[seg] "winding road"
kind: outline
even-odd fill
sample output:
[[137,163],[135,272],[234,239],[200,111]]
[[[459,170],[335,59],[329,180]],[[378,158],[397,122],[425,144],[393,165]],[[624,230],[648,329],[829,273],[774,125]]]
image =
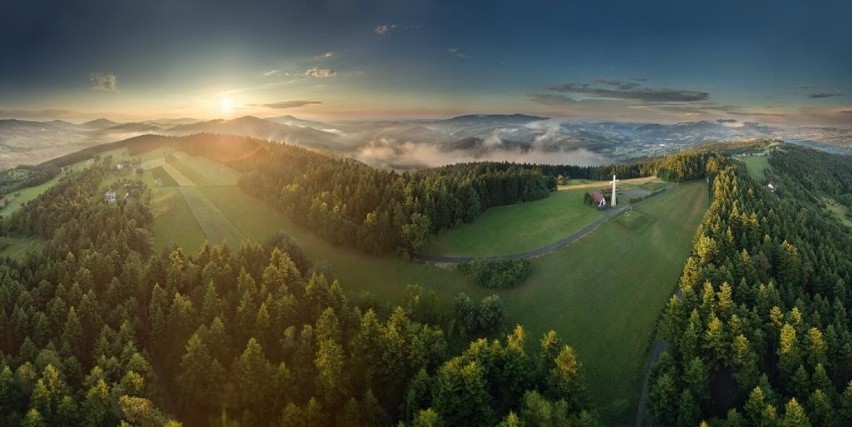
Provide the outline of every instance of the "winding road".
[[604,222],[626,210],[631,209],[633,205],[629,205],[620,208],[607,210],[604,216],[583,228],[560,240],[551,244],[529,251],[523,253],[485,257],[457,256],[431,255],[416,253],[412,254],[412,259],[416,261],[432,263],[459,264],[471,261],[475,259],[498,260],[509,259],[529,259],[541,256],[552,252],[562,248],[585,236],[593,231],[597,228]]

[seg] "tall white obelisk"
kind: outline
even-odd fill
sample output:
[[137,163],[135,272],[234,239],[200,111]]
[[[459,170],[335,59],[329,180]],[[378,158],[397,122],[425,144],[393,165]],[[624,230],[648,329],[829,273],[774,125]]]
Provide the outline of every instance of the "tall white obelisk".
[[618,181],[615,174],[613,175],[612,186],[612,190],[611,205],[612,207],[616,207],[616,199],[617,189],[616,184]]

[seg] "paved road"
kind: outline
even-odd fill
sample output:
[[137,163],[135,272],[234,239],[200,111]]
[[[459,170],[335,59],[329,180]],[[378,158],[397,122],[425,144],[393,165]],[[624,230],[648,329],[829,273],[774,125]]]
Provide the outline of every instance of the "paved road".
[[[635,421],[635,427],[652,426],[651,419],[646,419],[645,412],[649,393],[651,369],[659,360],[666,347],[666,343],[661,340],[655,340],[645,369],[642,392],[641,395]],[[676,294],[678,298],[682,298],[682,290],[678,287]]]
[[632,207],[630,205],[614,209],[608,209],[603,217],[572,234],[552,244],[529,251],[523,253],[485,257],[455,256],[431,255],[415,253],[411,256],[413,260],[424,262],[457,264],[469,262],[475,259],[489,259],[493,260],[508,259],[519,259],[524,258],[529,259],[544,255],[564,247],[585,236],[594,230],[607,220]]

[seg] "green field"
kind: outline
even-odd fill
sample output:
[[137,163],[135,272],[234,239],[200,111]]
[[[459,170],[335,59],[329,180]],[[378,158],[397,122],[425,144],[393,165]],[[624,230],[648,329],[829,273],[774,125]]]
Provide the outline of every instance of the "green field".
[[753,155],[751,156],[745,156],[740,159],[746,164],[749,175],[758,183],[763,183],[766,178],[763,170],[770,168],[768,160],[768,155]]
[[200,226],[208,240],[212,243],[217,244],[224,242],[230,246],[235,248],[239,246],[244,237],[224,215],[215,204],[211,203],[197,187],[179,187],[179,190],[197,223]]
[[[592,397],[608,425],[624,425],[632,422],[641,389],[643,370],[657,317],[674,289],[691,244],[693,234],[707,206],[706,183],[692,182],[660,194],[605,223],[590,235],[552,254],[533,260],[533,274],[520,288],[496,291],[473,286],[453,267],[439,267],[407,262],[392,256],[371,256],[343,247],[333,246],[280,215],[263,202],[244,193],[237,186],[214,186],[193,188],[219,209],[220,215],[244,237],[258,242],[280,229],[293,236],[312,261],[319,262],[339,280],[350,295],[374,295],[377,300],[393,304],[399,302],[405,285],[416,283],[435,292],[446,307],[462,291],[477,300],[492,293],[499,293],[504,300],[509,322],[524,324],[532,347],[546,330],[553,329],[577,350],[584,366]],[[194,253],[206,237],[187,206],[168,198],[155,197],[152,208],[157,213],[154,228],[158,248],[181,244],[187,252]],[[536,202],[517,206],[518,210],[537,209]],[[174,188],[161,188],[157,192],[178,191]],[[164,214],[163,204],[169,204],[169,214]]]
[[467,256],[488,256],[520,253],[553,243],[595,221],[603,216],[603,212],[583,203],[584,189],[566,189],[551,193],[550,197],[533,202],[490,208],[472,223],[461,225],[432,239],[425,253],[432,254]]
[[151,210],[154,217],[153,227],[154,241],[154,249],[158,252],[176,245],[183,248],[185,252],[194,253],[206,239],[204,232],[198,224],[178,188],[161,188],[152,190]]
[[586,368],[587,379],[593,399],[610,425],[625,425],[632,421],[641,389],[643,368],[657,317],[675,287],[684,262],[689,252],[694,231],[707,207],[706,184],[697,181],[663,193],[634,208],[628,217],[616,217],[585,238],[553,254],[533,261],[533,273],[525,286],[501,292],[510,320],[524,322],[532,336],[538,336],[551,327],[576,349]]
[[822,199],[825,204],[827,210],[839,221],[849,227],[852,227],[852,222],[847,215],[848,213],[848,208],[835,200],[831,198],[827,197],[822,197]]
[[166,171],[170,173],[181,186],[192,186],[190,185],[206,186],[213,185],[213,182],[208,179],[204,176],[188,165],[180,161],[176,160],[167,163],[162,166]]
[[178,183],[174,180],[170,174],[166,172],[162,166],[158,166],[150,170],[150,174],[153,180],[159,180],[160,186],[163,187],[177,187]]
[[[204,157],[195,157],[182,152],[174,153],[175,158],[196,172],[212,185],[236,185],[241,174],[227,166]],[[199,182],[195,182],[199,185],[204,185]]]
[[9,257],[16,260],[22,260],[29,252],[37,252],[41,250],[45,247],[45,242],[36,237],[32,237],[16,238],[6,237],[11,244],[11,245],[0,251],[0,257]]

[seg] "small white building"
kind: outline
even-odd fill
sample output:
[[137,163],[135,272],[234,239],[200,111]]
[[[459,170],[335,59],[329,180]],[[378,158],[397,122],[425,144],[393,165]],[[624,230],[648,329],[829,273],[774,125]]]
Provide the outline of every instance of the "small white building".
[[115,204],[117,199],[116,192],[112,190],[108,190],[104,195],[104,199],[106,203],[111,204]]

